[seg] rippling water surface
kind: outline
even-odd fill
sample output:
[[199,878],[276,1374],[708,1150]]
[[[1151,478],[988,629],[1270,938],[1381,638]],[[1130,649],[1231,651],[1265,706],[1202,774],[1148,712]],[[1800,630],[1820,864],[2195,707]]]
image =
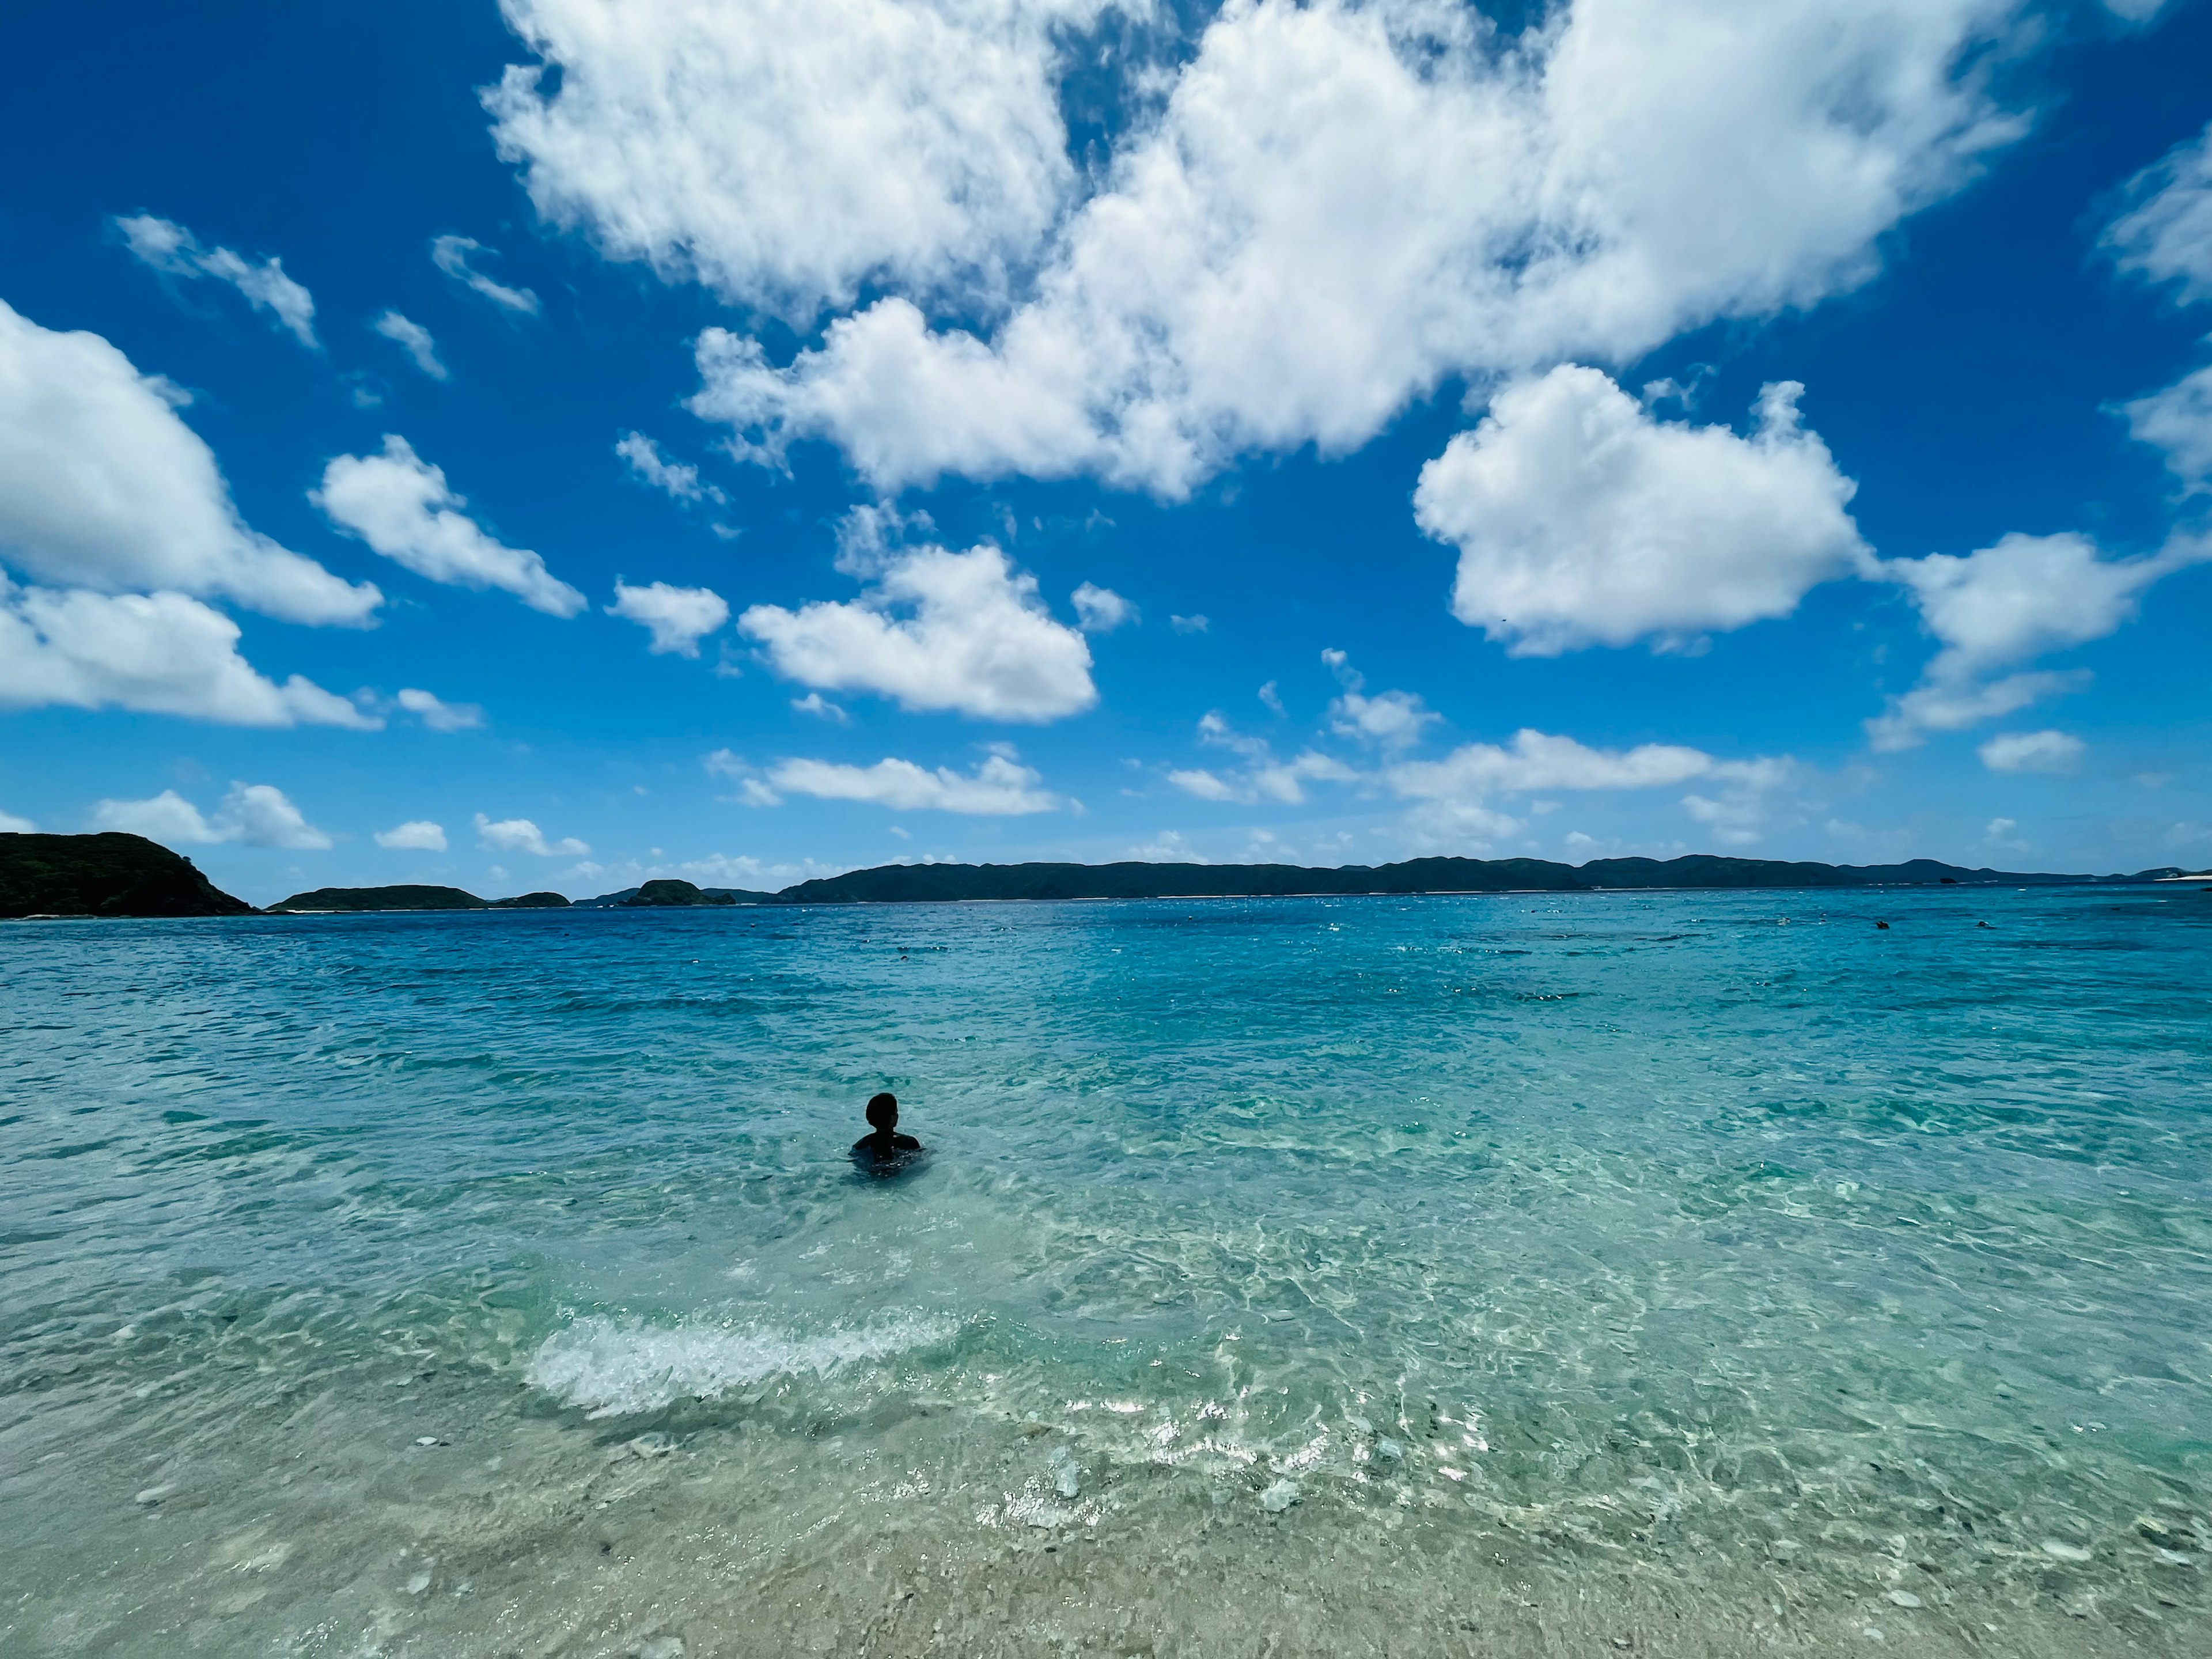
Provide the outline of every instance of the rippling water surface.
[[[398,916],[0,927],[0,1653],[449,1654],[2140,1653],[2212,1651],[2212,895],[2168,890],[1529,896]],[[896,1181],[862,1180],[843,1156],[869,1092],[894,1088],[932,1158]]]

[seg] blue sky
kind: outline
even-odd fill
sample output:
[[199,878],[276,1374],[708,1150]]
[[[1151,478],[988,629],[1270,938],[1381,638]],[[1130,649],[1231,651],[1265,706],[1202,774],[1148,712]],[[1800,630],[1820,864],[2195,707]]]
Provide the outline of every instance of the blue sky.
[[417,881],[588,895],[658,874],[747,886],[902,858],[1187,857],[1376,863],[1427,852],[1560,858],[1705,850],[1856,862],[1916,855],[2035,870],[2212,864],[2212,7],[2199,0],[1607,0],[1480,9],[1436,0],[1177,6],[1100,0],[522,0],[340,9],[231,3],[22,8],[3,27],[0,324],[0,827],[137,829],[258,901],[317,884]]

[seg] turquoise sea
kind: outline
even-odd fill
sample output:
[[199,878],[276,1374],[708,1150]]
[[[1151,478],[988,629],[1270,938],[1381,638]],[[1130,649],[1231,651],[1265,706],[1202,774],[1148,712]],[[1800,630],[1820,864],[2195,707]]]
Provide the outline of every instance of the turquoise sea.
[[[0,1654],[373,1655],[2206,1654],[2212,1635],[2212,895],[2169,888],[1544,896],[289,918],[0,926]],[[931,1158],[896,1181],[862,1179],[845,1155],[877,1089],[894,1089]]]

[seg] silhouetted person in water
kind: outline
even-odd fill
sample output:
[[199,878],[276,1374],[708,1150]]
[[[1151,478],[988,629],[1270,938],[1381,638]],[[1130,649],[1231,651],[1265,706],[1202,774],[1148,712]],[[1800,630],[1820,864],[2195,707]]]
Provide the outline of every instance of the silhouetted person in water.
[[873,1132],[855,1142],[851,1150],[856,1163],[880,1169],[893,1167],[921,1152],[921,1145],[915,1137],[896,1133],[898,1107],[896,1097],[887,1091],[874,1095],[866,1104],[866,1115]]

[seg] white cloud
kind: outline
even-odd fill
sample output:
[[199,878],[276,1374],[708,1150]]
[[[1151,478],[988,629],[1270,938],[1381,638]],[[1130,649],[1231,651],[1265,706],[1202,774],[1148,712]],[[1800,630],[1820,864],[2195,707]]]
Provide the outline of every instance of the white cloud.
[[1917,746],[1926,732],[1957,732],[2004,716],[2053,696],[2069,695],[2086,689],[2093,678],[2087,670],[2064,672],[2030,672],[2010,674],[1984,683],[1968,677],[1930,678],[1891,702],[1885,714],[1865,722],[1874,749],[1894,750]]
[[2148,22],[2161,10],[2167,0],[2101,0],[2106,9],[2125,21],[2132,22]]
[[391,850],[407,850],[443,853],[449,849],[443,827],[433,821],[416,820],[404,823],[390,830],[375,832],[374,838],[378,847]]
[[489,252],[496,258],[497,253],[472,239],[448,234],[432,239],[431,258],[440,270],[503,309],[522,315],[536,316],[540,309],[538,299],[532,290],[505,286],[475,269],[471,255]]
[[699,641],[720,629],[729,619],[727,603],[709,589],[679,587],[657,581],[643,586],[628,586],[618,579],[615,586],[616,601],[605,611],[645,626],[651,634],[649,653],[678,654],[696,659],[699,653]]
[[1108,634],[1138,618],[1138,607],[1115,592],[1086,581],[1075,589],[1072,597],[1081,629],[1086,633]]
[[806,320],[822,303],[847,303],[861,283],[879,276],[927,290],[958,284],[994,292],[1054,224],[1074,180],[1059,107],[1060,29],[1082,29],[1106,9],[1104,0],[769,0],[711,7],[676,0],[507,0],[508,22],[559,78],[549,92],[541,65],[515,66],[485,95],[502,157],[520,163],[538,210],[553,223],[585,227],[609,258],[648,262],[666,278],[694,274],[726,299]]
[[1208,769],[1171,769],[1167,775],[1170,782],[1198,799],[1212,801],[1224,802],[1251,799],[1249,793],[1228,782]]
[[819,692],[811,692],[804,697],[792,700],[790,706],[794,711],[807,714],[842,725],[849,723],[850,716],[841,706],[823,697]]
[[0,708],[61,706],[172,714],[240,726],[331,725],[361,730],[378,729],[382,722],[297,674],[280,685],[259,674],[237,653],[238,624],[196,600],[177,593],[106,595],[86,591],[15,587],[0,574]]
[[33,821],[0,810],[0,833],[9,834],[36,834],[36,823]]
[[1322,661],[1336,674],[1345,690],[1330,703],[1328,712],[1333,729],[1338,735],[1352,737],[1393,753],[1416,744],[1425,726],[1438,721],[1441,716],[1425,708],[1423,699],[1416,694],[1394,689],[1370,696],[1364,694],[1364,678],[1350,666],[1345,652],[1331,648],[1322,652]]
[[1437,762],[1400,762],[1385,775],[1401,796],[1420,799],[1556,790],[1605,790],[1667,787],[1711,775],[1726,775],[1744,763],[1720,763],[1701,750],[1684,746],[1648,744],[1626,750],[1592,749],[1571,738],[1523,728],[1508,746],[1479,743],[1464,745]]
[[153,798],[138,800],[101,799],[95,805],[92,819],[97,830],[132,834],[170,846],[210,844],[224,840],[204,817],[198,808],[171,788]]
[[398,344],[407,354],[421,373],[436,380],[447,381],[450,373],[437,355],[434,341],[429,331],[394,310],[386,309],[369,325],[374,332]]
[[533,821],[520,818],[494,822],[480,811],[474,816],[474,824],[479,836],[479,846],[487,850],[524,853],[538,857],[586,856],[591,849],[586,842],[572,837],[550,843]]
[[1401,762],[1383,770],[1380,777],[1398,797],[1417,803],[1404,824],[1409,839],[1424,849],[1485,848],[1523,828],[1523,821],[1489,807],[1489,797],[1557,790],[1597,791],[1668,787],[1695,780],[1709,780],[1722,786],[1719,799],[1692,793],[1681,803],[1692,817],[1707,824],[1723,844],[1747,844],[1758,839],[1765,795],[1787,781],[1792,768],[1786,757],[1727,763],[1694,748],[1648,743],[1626,750],[1593,749],[1572,738],[1523,728],[1508,745],[1467,744],[1437,762]]
[[425,690],[404,688],[396,695],[397,706],[417,716],[425,726],[435,732],[448,732],[477,729],[483,725],[483,712],[479,705],[447,703]]
[[289,331],[304,347],[319,349],[313,322],[315,307],[309,290],[284,273],[280,259],[272,257],[257,264],[226,247],[204,248],[186,228],[149,214],[115,219],[114,222],[133,255],[147,265],[167,275],[190,279],[210,276],[234,287],[256,309],[267,312],[277,325]]
[[2212,366],[2193,371],[2172,386],[2121,406],[2133,437],[2164,453],[2167,466],[2191,492],[2212,489]]
[[1013,816],[1053,811],[1067,805],[1062,799],[1040,788],[1041,775],[1006,754],[988,757],[971,775],[961,775],[946,767],[930,771],[903,759],[886,758],[868,768],[812,759],[786,760],[769,770],[768,780],[775,790],[823,799],[866,802],[900,811],[935,810],[969,815]]
[[2178,283],[2179,299],[2185,302],[2212,299],[2212,125],[2195,139],[2175,147],[2160,161],[2136,176],[2127,188],[2136,204],[2108,227],[2102,241],[2121,268],[2155,283]]
[[1963,557],[1944,555],[1885,562],[1880,574],[1911,589],[1926,626],[1943,647],[1923,670],[1921,684],[1866,725],[1875,748],[1890,750],[1914,746],[1928,730],[1958,730],[2087,683],[2086,672],[2000,672],[2031,659],[2108,635],[2134,616],[2141,592],[2162,577],[2212,556],[2212,547],[2176,537],[2156,556],[2130,560],[2104,560],[2087,536],[2067,532],[2042,538],[2010,533],[1992,546]]
[[1660,422],[1597,369],[1568,365],[1500,391],[1477,429],[1456,435],[1422,471],[1414,503],[1421,529],[1461,550],[1453,613],[1519,655],[1553,655],[1595,644],[1622,646],[1646,637],[1677,647],[1701,634],[1789,615],[1810,587],[1871,562],[1846,507],[1855,490],[1818,436],[1803,429],[1795,402],[1803,388],[1788,381],[1762,390],[1753,434],[1742,438],[1726,427]]
[[533,609],[560,617],[574,617],[587,602],[580,592],[551,576],[537,552],[507,547],[490,537],[459,509],[467,503],[450,489],[441,469],[422,461],[403,437],[386,434],[381,455],[336,457],[327,465],[321,484],[308,498],[335,523],[364,540],[374,550],[433,581],[475,588],[495,588],[515,594]]
[[1194,635],[1207,633],[1210,629],[1210,618],[1203,614],[1187,616],[1171,614],[1170,619],[1170,628],[1178,634]]
[[248,846],[292,850],[327,850],[332,839],[309,823],[294,803],[275,786],[234,783],[213,819],[204,817],[197,807],[173,789],[143,800],[102,799],[96,804],[93,819],[97,829],[138,835],[167,845],[240,843]]
[[2077,771],[2087,745],[2078,738],[2052,728],[2036,732],[1999,734],[1979,746],[1977,752],[1988,769],[2002,773],[2030,772],[2062,774]]
[[1210,861],[1189,847],[1180,832],[1169,830],[1159,832],[1150,843],[1124,848],[1123,858],[1145,862],[1176,862],[1203,865]]
[[696,465],[666,459],[653,440],[637,431],[624,433],[615,446],[616,453],[625,460],[635,477],[682,501],[710,500],[720,505],[726,501],[724,492],[712,484],[702,485]]
[[[713,328],[700,336],[698,413],[732,426],[741,451],[772,462],[793,438],[830,439],[879,490],[927,483],[940,476],[1088,476],[1176,498],[1242,453],[1316,445],[1325,455],[1353,450],[1448,377],[1522,374],[1571,356],[1628,362],[1691,325],[1810,305],[1878,270],[1877,239],[1909,212],[1949,192],[2025,124],[1992,110],[1976,51],[2027,9],[2012,0],[1577,1],[1553,24],[1506,42],[1470,6],[1254,0],[1222,8],[1171,82],[1157,115],[1139,118],[1103,171],[1101,187],[1036,250],[1023,301],[984,335],[930,325],[927,286],[889,274],[891,291],[779,368],[754,343]],[[688,193],[689,169],[675,167],[661,189]],[[903,78],[871,89],[895,110]],[[766,167],[779,189],[811,177]],[[763,54],[783,46],[751,17]]]
[[1226,749],[1241,757],[1245,765],[1227,778],[1205,769],[1170,770],[1169,782],[1204,800],[1251,802],[1265,799],[1287,805],[1302,804],[1305,799],[1304,785],[1309,781],[1358,782],[1361,775],[1341,762],[1309,748],[1287,762],[1277,758],[1266,739],[1237,732],[1218,711],[1211,711],[1198,722],[1198,738],[1205,745]]
[[366,624],[382,598],[374,586],[347,584],[319,565],[248,529],[234,507],[211,451],[176,412],[185,396],[164,380],[139,374],[127,357],[99,335],[45,330],[0,301],[0,562],[49,581],[109,592],[148,588],[229,598],[272,616],[300,623]]
[[982,544],[963,554],[929,545],[864,560],[850,554],[839,562],[849,573],[871,574],[874,584],[854,602],[811,602],[793,611],[773,605],[753,605],[738,619],[741,630],[763,642],[777,672],[816,689],[872,691],[892,697],[910,711],[953,710],[980,718],[1041,723],[1083,711],[1097,702],[1089,648],[1081,634],[1054,620],[1039,599],[1036,578],[1014,573],[1000,549]]
[[1417,742],[1424,726],[1442,718],[1426,708],[1419,695],[1400,690],[1387,690],[1370,697],[1349,690],[1329,704],[1333,727],[1340,735],[1353,736],[1389,750],[1402,749]]
[[1262,684],[1255,693],[1260,702],[1273,714],[1279,717],[1285,717],[1286,710],[1279,692],[1277,681],[1272,680]]
[[295,805],[274,786],[234,784],[225,800],[219,824],[236,826],[236,838],[246,845],[298,850],[325,850],[333,844],[330,837],[307,823]]

